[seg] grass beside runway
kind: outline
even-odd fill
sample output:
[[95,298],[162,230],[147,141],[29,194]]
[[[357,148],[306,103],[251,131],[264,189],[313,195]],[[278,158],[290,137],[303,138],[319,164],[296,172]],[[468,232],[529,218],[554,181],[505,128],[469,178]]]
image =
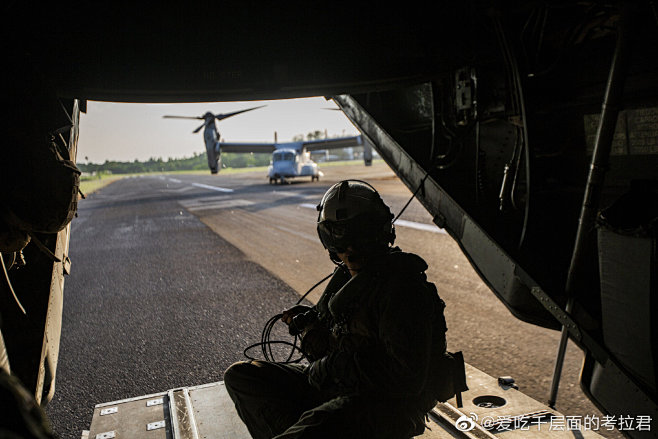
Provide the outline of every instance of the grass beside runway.
[[80,190],[85,196],[90,194],[102,188],[113,182],[125,177],[126,175],[116,175],[108,174],[106,175],[97,176],[89,177],[81,177],[80,186]]
[[[80,189],[85,196],[94,192],[108,185],[113,182],[123,178],[144,175],[174,175],[179,174],[206,175],[210,172],[207,170],[191,170],[187,171],[172,171],[159,173],[121,174],[104,174],[100,176],[82,176],[80,184]],[[268,166],[262,166],[260,167],[232,168],[224,168],[220,171],[222,175],[229,174],[236,174],[250,172],[260,172],[267,173]],[[363,164],[362,160],[354,160],[350,161],[321,162],[321,167],[347,166]],[[372,161],[375,163],[382,161],[381,159]]]

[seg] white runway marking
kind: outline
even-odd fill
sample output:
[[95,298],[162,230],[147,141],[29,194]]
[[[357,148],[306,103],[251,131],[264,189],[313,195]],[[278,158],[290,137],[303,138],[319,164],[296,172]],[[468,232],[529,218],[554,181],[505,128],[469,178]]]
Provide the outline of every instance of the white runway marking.
[[232,199],[220,196],[221,197],[216,197],[178,202],[190,212],[202,210],[217,209],[222,209],[247,206],[254,204],[253,202],[241,199]]
[[[216,191],[230,193],[234,191],[235,190],[221,187],[192,182],[191,185],[197,187]],[[166,179],[171,182],[173,183],[182,184],[180,183],[185,184],[184,182],[180,180],[175,178],[167,177]],[[165,177],[164,176],[160,176],[159,179],[163,179],[164,181]]]
[[[427,224],[398,219],[395,223],[396,226],[406,227],[429,232],[436,233],[446,234],[447,232],[443,229],[433,224]],[[298,205],[301,207],[316,209],[316,205],[306,203]]]
[[234,191],[231,189],[219,187],[208,185],[197,183],[191,183],[193,186],[212,190],[221,192],[225,192],[229,193]]
[[274,190],[270,193],[274,196],[291,197],[289,196],[300,197],[300,194],[294,192],[288,191],[278,191]]

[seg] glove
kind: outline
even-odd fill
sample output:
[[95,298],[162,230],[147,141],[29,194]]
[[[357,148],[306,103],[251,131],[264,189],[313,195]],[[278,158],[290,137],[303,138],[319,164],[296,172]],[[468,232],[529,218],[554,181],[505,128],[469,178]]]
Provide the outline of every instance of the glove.
[[318,323],[318,314],[315,309],[311,309],[307,311],[296,315],[292,319],[289,325],[289,331],[290,335],[298,335],[307,330]]
[[313,310],[313,308],[305,305],[296,305],[284,311],[281,316],[281,321],[288,325],[289,329],[289,333],[292,335],[296,335],[302,332],[306,328],[298,328],[294,321],[295,317],[306,314]]
[[301,341],[301,348],[306,357],[311,361],[319,359],[329,354],[335,347],[335,340],[331,332],[327,329],[318,325],[307,330],[304,334]]
[[294,317],[299,314],[302,314],[312,309],[313,308],[305,305],[296,305],[282,312],[281,320],[285,323],[289,325]]

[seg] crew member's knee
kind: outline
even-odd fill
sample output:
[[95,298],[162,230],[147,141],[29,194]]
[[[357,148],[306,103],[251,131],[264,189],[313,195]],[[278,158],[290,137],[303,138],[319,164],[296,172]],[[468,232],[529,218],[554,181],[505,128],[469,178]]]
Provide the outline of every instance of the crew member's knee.
[[244,381],[244,379],[250,375],[248,372],[248,370],[254,367],[250,362],[242,361],[232,364],[224,373],[224,381],[225,385],[229,388],[234,388]]

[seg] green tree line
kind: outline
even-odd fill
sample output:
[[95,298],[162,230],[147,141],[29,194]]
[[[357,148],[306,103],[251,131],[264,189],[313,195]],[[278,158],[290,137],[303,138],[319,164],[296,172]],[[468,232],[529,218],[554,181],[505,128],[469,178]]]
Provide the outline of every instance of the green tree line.
[[[103,173],[120,174],[176,171],[204,170],[208,168],[206,156],[205,152],[201,153],[195,153],[192,157],[176,159],[170,158],[166,161],[161,158],[151,158],[146,161],[141,161],[135,160],[131,162],[110,161],[108,160],[101,164],[91,163],[78,163],[77,165],[82,172],[89,173]],[[270,153],[247,154],[239,153],[224,153],[221,155],[222,163],[222,167],[233,168],[239,168],[268,165],[270,161]]]

